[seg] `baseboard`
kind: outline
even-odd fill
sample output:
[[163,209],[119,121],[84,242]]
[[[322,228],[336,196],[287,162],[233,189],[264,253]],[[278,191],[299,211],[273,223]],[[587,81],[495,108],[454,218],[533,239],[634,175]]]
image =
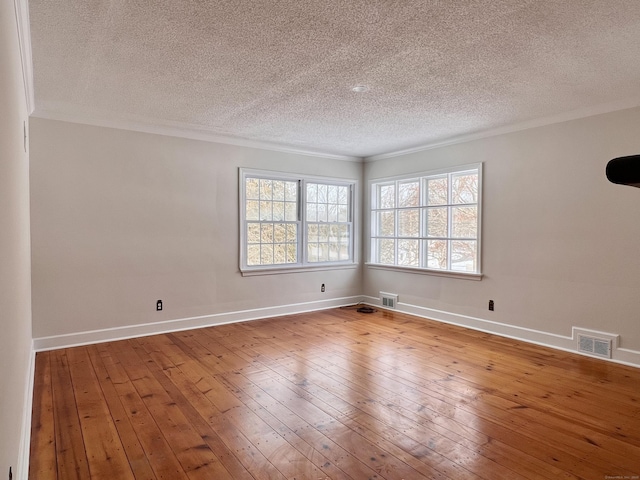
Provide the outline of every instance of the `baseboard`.
[[21,435],[18,454],[18,464],[15,471],[15,478],[18,480],[28,480],[29,470],[30,451],[31,427],[33,399],[35,376],[35,352],[32,341],[30,356],[30,362],[26,387],[25,390],[25,398],[21,429]]
[[[635,367],[640,367],[640,351],[623,348],[614,345],[611,359],[587,355],[577,350],[577,332],[584,329],[573,327],[571,336],[564,336],[542,331],[492,321],[410,304],[399,302],[394,310],[420,317],[460,326],[476,330],[543,346],[603,360]],[[381,301],[378,297],[362,296],[364,302],[382,309]]]
[[[209,315],[158,322],[54,336],[35,338],[33,342],[34,352],[119,340],[225,324],[327,309],[363,302],[381,308],[380,298],[368,296],[351,296],[326,300],[219,313]],[[582,355],[577,349],[577,332],[582,329],[574,327],[570,337],[537,330],[410,304],[399,302],[394,310],[421,317],[472,329]],[[610,361],[640,368],[640,351],[614,346]]]
[[34,351],[43,351],[126,339],[193,329],[225,324],[241,322],[259,319],[328,309],[358,303],[363,300],[363,296],[351,296],[318,301],[292,304],[229,312],[150,323],[53,336],[34,338]]

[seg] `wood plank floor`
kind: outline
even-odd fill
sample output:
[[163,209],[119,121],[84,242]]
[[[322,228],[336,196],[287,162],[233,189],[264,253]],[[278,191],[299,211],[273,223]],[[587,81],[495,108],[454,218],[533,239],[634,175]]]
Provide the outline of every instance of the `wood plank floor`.
[[640,479],[640,370],[383,310],[367,316],[349,308],[325,311],[60,350],[37,353],[29,478],[34,479],[367,479]]

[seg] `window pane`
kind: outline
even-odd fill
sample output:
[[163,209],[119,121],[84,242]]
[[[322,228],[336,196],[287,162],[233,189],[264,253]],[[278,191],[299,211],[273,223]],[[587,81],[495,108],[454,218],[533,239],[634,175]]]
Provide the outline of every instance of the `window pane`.
[[330,244],[326,243],[320,243],[319,246],[319,261],[329,261],[330,259]]
[[282,201],[284,201],[285,197],[285,182],[283,181],[272,181],[273,193],[273,200]]
[[306,212],[308,222],[316,222],[318,221],[317,208],[317,204],[315,203],[308,203],[307,206],[307,214]]
[[293,240],[297,238],[297,225],[295,224],[288,224],[286,225],[287,231],[287,238],[291,241],[295,241]]
[[350,230],[347,225],[341,225],[338,227],[339,231],[339,239],[340,243],[339,254],[339,260],[343,261],[345,260],[349,260],[350,256],[349,254],[350,234],[349,235]]
[[338,208],[337,204],[329,204],[328,206],[327,217],[327,221],[330,222],[337,222],[338,220]]
[[285,218],[285,211],[284,202],[273,202],[273,220],[276,221],[283,221]]
[[329,185],[328,188],[328,203],[338,204],[338,186],[333,185]]
[[476,238],[477,234],[477,206],[470,206],[468,207],[452,207],[452,236],[458,238]]
[[328,199],[328,185],[323,184],[319,184],[317,187],[318,191],[318,200],[316,200],[320,203],[327,203]]
[[451,265],[451,269],[457,271],[476,272],[477,264],[477,241],[452,241]]
[[329,261],[335,262],[340,260],[340,244],[338,243],[334,243],[332,242],[329,246]]
[[317,243],[318,241],[318,225],[316,224],[309,224],[307,227],[307,238],[309,243]]
[[379,187],[379,203],[378,208],[384,209],[387,208],[395,208],[395,185],[383,185]]
[[420,228],[420,213],[419,209],[412,209],[408,210],[400,210],[398,213],[398,236],[405,236],[418,237]]
[[317,221],[322,222],[327,222],[328,217],[327,206],[327,205],[322,203],[318,203],[317,206],[318,211],[317,216]]
[[378,236],[395,236],[395,211],[384,211],[382,212],[378,212]]
[[260,264],[262,265],[266,265],[273,264],[273,245],[268,244],[268,245],[263,244],[262,246],[261,244],[261,251]]
[[286,262],[289,263],[297,263],[297,244],[295,243],[288,243],[286,246],[286,256],[287,254]]
[[317,243],[308,243],[307,248],[307,260],[310,262],[318,262],[319,260],[319,247]]
[[415,182],[400,183],[398,186],[398,207],[410,207],[419,206],[419,181],[413,181]]
[[447,204],[448,190],[448,186],[447,177],[440,178],[430,179],[427,182],[428,201],[428,205],[442,205]]
[[247,265],[260,265],[260,246],[261,245],[257,244],[247,246]]
[[335,224],[331,224],[327,225],[328,240],[332,243],[337,242],[339,237],[339,226],[334,223]]
[[306,187],[307,189],[307,202],[317,202],[317,184],[311,183],[307,183]]
[[395,264],[395,240],[391,239],[379,239],[378,242],[378,262],[384,264]]
[[348,206],[346,205],[339,205],[338,208],[338,222],[347,222],[349,221],[348,212]]
[[297,193],[297,189],[298,183],[296,182],[285,182],[285,200],[288,201],[292,201],[297,203],[298,198]]
[[285,220],[288,221],[296,221],[297,219],[297,203],[293,202],[286,202],[285,205]]
[[329,226],[327,225],[319,225],[318,228],[318,234],[319,242],[328,242],[329,238]]
[[270,201],[260,201],[260,217],[259,219],[263,221],[271,221],[272,219],[272,202]]
[[419,240],[412,240],[402,239],[398,241],[398,265],[415,266],[419,266]]
[[427,240],[427,267],[435,269],[447,269],[447,240]]
[[260,225],[261,235],[261,243],[273,243],[273,231],[274,227],[273,224],[269,223],[265,224],[264,223]]
[[273,198],[272,195],[272,181],[267,179],[260,179],[260,199],[263,200],[270,200]]
[[283,243],[287,241],[286,234],[286,225],[284,224],[276,224],[274,228],[274,242],[279,243]]
[[252,200],[246,201],[246,220],[260,220],[259,212],[260,206],[260,202]]
[[456,174],[452,175],[452,203],[456,204],[465,203],[477,203],[478,193],[478,174],[474,173],[472,174]]
[[256,223],[249,223],[247,227],[247,239],[248,243],[260,243],[260,224]]
[[448,211],[447,207],[441,207],[437,208],[428,208],[428,216],[427,223],[428,221],[427,236],[430,237],[447,237],[448,233],[447,223],[448,215]]
[[325,242],[314,244],[308,244],[308,262],[326,262],[330,260],[330,244]]
[[349,192],[349,187],[345,186],[341,186],[339,187],[338,196],[338,203],[341,205],[346,205],[348,204]]
[[274,263],[277,264],[281,264],[286,263],[286,245],[284,244],[278,244],[274,245]]
[[254,178],[247,178],[245,182],[245,194],[247,199],[259,199],[259,180]]

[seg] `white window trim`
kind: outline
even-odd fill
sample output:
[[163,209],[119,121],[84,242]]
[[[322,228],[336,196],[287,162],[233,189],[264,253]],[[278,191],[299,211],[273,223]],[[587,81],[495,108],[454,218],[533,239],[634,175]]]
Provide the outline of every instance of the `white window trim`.
[[397,271],[408,273],[454,278],[478,281],[483,280],[484,274],[480,273],[474,273],[455,271],[430,269],[426,268],[396,265],[382,264],[367,262],[365,264],[368,268],[384,270]]
[[[367,247],[367,256],[369,260],[364,264],[369,268],[437,276],[481,281],[483,277],[482,268],[482,201],[484,185],[483,180],[483,162],[479,163],[469,164],[434,170],[423,171],[389,177],[370,179],[368,183],[369,206],[368,210]],[[424,267],[419,267],[400,265],[383,264],[372,261],[374,252],[372,246],[372,230],[373,226],[372,215],[375,193],[373,189],[373,185],[420,178],[447,174],[478,169],[478,180],[480,188],[477,205],[478,209],[478,228],[477,247],[478,251],[477,262],[477,272],[467,272],[450,270],[432,269]]]
[[[358,226],[359,222],[358,189],[358,180],[302,174],[296,174],[247,168],[239,168],[239,237],[240,257],[239,268],[242,275],[247,276],[267,275],[341,269],[355,268],[359,265],[358,253],[359,249]],[[298,217],[299,231],[298,242],[299,262],[294,264],[263,265],[247,266],[247,239],[245,200],[246,177],[257,177],[269,179],[299,182],[298,199]],[[307,258],[306,199],[302,197],[306,194],[306,183],[325,183],[334,185],[349,186],[350,190],[350,253],[351,260],[327,262],[309,262]]]

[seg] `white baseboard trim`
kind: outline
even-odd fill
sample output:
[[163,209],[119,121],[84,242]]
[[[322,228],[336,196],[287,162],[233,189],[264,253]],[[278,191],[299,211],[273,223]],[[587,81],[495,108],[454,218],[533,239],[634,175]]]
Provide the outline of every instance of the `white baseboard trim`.
[[30,362],[26,387],[25,388],[25,397],[21,429],[21,435],[18,453],[18,464],[15,471],[15,478],[18,480],[28,480],[29,472],[31,428],[35,374],[35,352],[32,341],[29,363]]
[[150,323],[104,329],[37,338],[33,339],[35,351],[44,351],[133,338],[232,323],[242,322],[259,319],[321,310],[359,303],[363,300],[363,296],[352,296],[325,300],[229,312]]
[[[32,377],[36,352],[126,339],[225,324],[249,321],[259,319],[327,309],[364,302],[382,309],[380,298],[368,296],[351,296],[325,300],[229,312],[150,323],[38,338],[33,339]],[[577,333],[585,329],[573,327],[571,336],[565,336],[542,331],[410,304],[399,302],[393,310],[421,317],[535,344],[581,355],[586,355],[577,350]],[[611,359],[588,356],[640,368],[640,351],[619,347],[614,343]],[[29,401],[31,402],[33,378],[31,378]],[[30,429],[30,416],[28,420]]]
[[[573,353],[603,360],[640,368],[640,351],[623,348],[613,345],[611,359],[591,356],[578,351],[577,346],[577,332],[585,330],[577,327],[572,327],[572,336],[566,336],[497,322],[410,304],[398,302],[397,308],[388,310],[411,314],[420,317],[460,326],[484,332]],[[368,296],[363,296],[363,302],[383,309],[380,298]]]

